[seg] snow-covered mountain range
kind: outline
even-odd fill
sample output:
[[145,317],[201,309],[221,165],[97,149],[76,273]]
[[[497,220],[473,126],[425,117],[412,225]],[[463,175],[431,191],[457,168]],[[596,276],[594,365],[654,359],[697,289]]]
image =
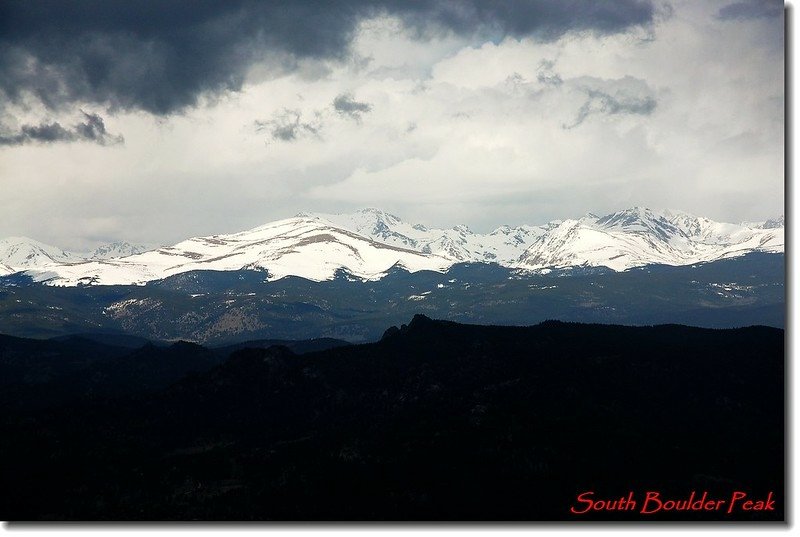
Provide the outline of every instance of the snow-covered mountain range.
[[487,234],[473,233],[466,225],[442,230],[407,223],[395,216],[376,209],[366,209],[350,214],[303,214],[238,233],[194,238],[169,246],[143,252],[128,243],[115,243],[82,257],[23,237],[0,240],[0,274],[23,271],[37,280],[53,285],[105,284],[139,284],[188,271],[256,269],[267,271],[270,281],[291,275],[319,281],[333,278],[340,269],[357,279],[370,280],[382,278],[392,267],[402,267],[410,271],[427,270],[444,271],[457,262],[492,262],[521,270],[540,271],[572,267],[606,267],[618,271],[649,264],[687,265],[741,255],[750,252],[784,252],[784,217],[764,222],[734,224],[722,223],[678,211],[656,211],[637,207],[602,216],[590,214],[578,219],[554,221],[542,225],[502,226]]
[[505,266],[512,266],[529,245],[552,225],[535,226],[525,225],[512,228],[507,226],[500,227],[488,234],[473,233],[465,224],[448,229],[430,229],[420,224],[410,224],[393,215],[377,209],[370,208],[349,214],[302,213],[301,217],[324,221],[365,236],[379,242],[417,251],[421,253],[437,255],[459,262],[496,262]]
[[686,265],[741,255],[753,251],[784,252],[784,239],[783,218],[780,217],[781,227],[773,227],[774,220],[748,226],[716,222],[682,212],[668,210],[656,212],[643,208],[634,208],[601,217],[590,214],[576,220],[563,221],[533,242],[518,260],[517,267],[532,269],[561,268],[575,266],[604,266],[618,271],[649,264]]
[[544,225],[502,226],[487,234],[472,233],[466,225],[447,229],[430,229],[418,224],[411,225],[392,215],[376,209],[367,209],[351,214],[306,214],[302,216],[329,222],[384,243],[399,245],[427,254],[439,255],[457,262],[495,262],[507,267],[531,270],[542,270],[580,266],[605,267],[618,271],[649,264],[686,265],[745,254],[753,251],[784,252],[784,218],[746,224],[721,223],[679,211],[669,210],[657,211],[636,207],[599,217],[591,213],[579,219],[552,221]]
[[6,274],[53,265],[79,263],[91,260],[113,259],[143,252],[148,250],[145,246],[132,244],[122,241],[115,242],[103,245],[90,252],[84,253],[71,252],[25,237],[8,237],[0,240],[0,275]]

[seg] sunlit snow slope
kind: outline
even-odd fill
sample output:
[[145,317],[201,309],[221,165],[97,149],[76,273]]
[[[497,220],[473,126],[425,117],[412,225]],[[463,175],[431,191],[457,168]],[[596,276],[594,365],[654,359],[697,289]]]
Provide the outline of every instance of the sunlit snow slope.
[[313,218],[297,217],[271,223],[240,233],[193,238],[174,245],[118,259],[67,264],[51,264],[28,272],[34,279],[56,285],[100,284],[104,285],[125,284],[138,284],[193,270],[219,270],[259,269],[267,271],[270,281],[291,275],[319,281],[332,278],[338,269],[345,269],[355,277],[363,279],[378,279],[394,266],[401,266],[410,271],[429,270],[444,270],[452,263],[447,259],[377,242],[344,229],[337,228]]

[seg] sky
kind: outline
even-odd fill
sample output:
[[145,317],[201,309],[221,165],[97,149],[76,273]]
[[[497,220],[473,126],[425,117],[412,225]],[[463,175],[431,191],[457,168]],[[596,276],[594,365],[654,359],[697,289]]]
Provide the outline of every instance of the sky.
[[26,236],[73,250],[85,250],[118,239],[148,245],[171,244],[188,237],[239,231],[305,211],[335,213],[375,206],[430,228],[467,224],[475,231],[611,212],[635,206],[678,209],[725,222],[766,220],[784,213],[784,9],[777,1],[515,0],[500,3],[479,0],[229,1],[7,1],[0,3],[0,236]]

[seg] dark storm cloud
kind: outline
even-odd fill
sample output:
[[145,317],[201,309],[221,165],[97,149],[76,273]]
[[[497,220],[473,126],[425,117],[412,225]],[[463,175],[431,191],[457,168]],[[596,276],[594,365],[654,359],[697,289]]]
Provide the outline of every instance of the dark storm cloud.
[[616,115],[620,114],[649,115],[656,109],[657,101],[650,89],[644,81],[629,76],[618,80],[602,81],[596,79],[589,83],[582,86],[581,90],[587,95],[587,99],[578,111],[572,124],[562,126],[566,129],[571,129],[581,125],[590,115]]
[[6,0],[0,3],[0,89],[11,102],[21,103],[29,93],[53,110],[79,102],[99,103],[112,109],[139,109],[164,116],[195,104],[200,95],[240,89],[249,66],[274,52],[289,70],[301,58],[337,59],[346,57],[358,21],[381,13],[398,16],[421,37],[445,30],[463,35],[532,36],[542,40],[552,40],[572,30],[609,34],[652,23],[657,11],[650,0],[587,1],[583,0],[510,0],[505,2],[430,0],[363,0],[341,1],[295,0],[286,2],[239,0],[168,0],[114,1]]
[[778,17],[782,15],[784,8],[783,0],[747,0],[733,3],[723,7],[719,10],[718,17],[723,20],[734,20]]
[[340,94],[334,99],[333,104],[334,110],[340,114],[349,117],[358,121],[361,119],[361,114],[370,112],[372,109],[372,105],[368,103],[356,101],[351,94]]
[[82,141],[93,142],[103,146],[124,143],[123,137],[109,134],[106,130],[103,119],[99,115],[83,113],[85,121],[77,124],[71,129],[67,129],[57,122],[45,123],[38,125],[23,125],[18,133],[9,135],[0,135],[0,146],[4,145],[8,146],[21,145],[29,143],[46,143]]
[[255,121],[256,131],[268,131],[274,141],[292,142],[297,140],[302,137],[306,137],[310,136],[319,138],[319,134],[322,127],[321,116],[318,112],[314,114],[314,120],[310,121],[303,121],[302,111],[296,110],[285,109],[281,112],[276,114],[269,120],[262,121],[260,120]]

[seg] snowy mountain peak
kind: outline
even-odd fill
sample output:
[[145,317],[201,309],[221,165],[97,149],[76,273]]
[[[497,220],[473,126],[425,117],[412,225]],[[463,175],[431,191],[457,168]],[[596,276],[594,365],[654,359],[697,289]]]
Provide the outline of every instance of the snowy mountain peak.
[[784,228],[785,224],[784,215],[782,215],[776,219],[769,219],[762,225],[762,229],[775,229]]
[[665,219],[663,215],[656,214],[655,212],[647,208],[634,207],[609,214],[597,219],[598,223],[609,227],[613,226],[626,227],[630,226],[647,225],[648,223],[655,222]]
[[512,232],[512,228],[510,226],[506,225],[502,225],[491,232],[490,235],[507,235]]
[[48,245],[27,237],[8,237],[0,240],[0,263],[17,270],[32,267],[36,267],[51,263],[62,263],[79,261],[80,257],[54,246]]
[[145,252],[149,249],[142,245],[136,245],[123,241],[118,241],[111,243],[102,245],[87,255],[88,259],[103,260],[129,256]]
[[680,228],[670,221],[662,214],[658,214],[647,208],[634,207],[634,208],[621,211],[610,214],[597,219],[597,224],[608,230],[622,230],[631,233],[641,233],[652,234],[656,236],[661,240],[667,241],[670,237],[683,235]]
[[370,207],[359,210],[358,212],[365,215],[371,215],[377,218],[393,222],[399,222],[400,218],[395,215],[379,209]]

